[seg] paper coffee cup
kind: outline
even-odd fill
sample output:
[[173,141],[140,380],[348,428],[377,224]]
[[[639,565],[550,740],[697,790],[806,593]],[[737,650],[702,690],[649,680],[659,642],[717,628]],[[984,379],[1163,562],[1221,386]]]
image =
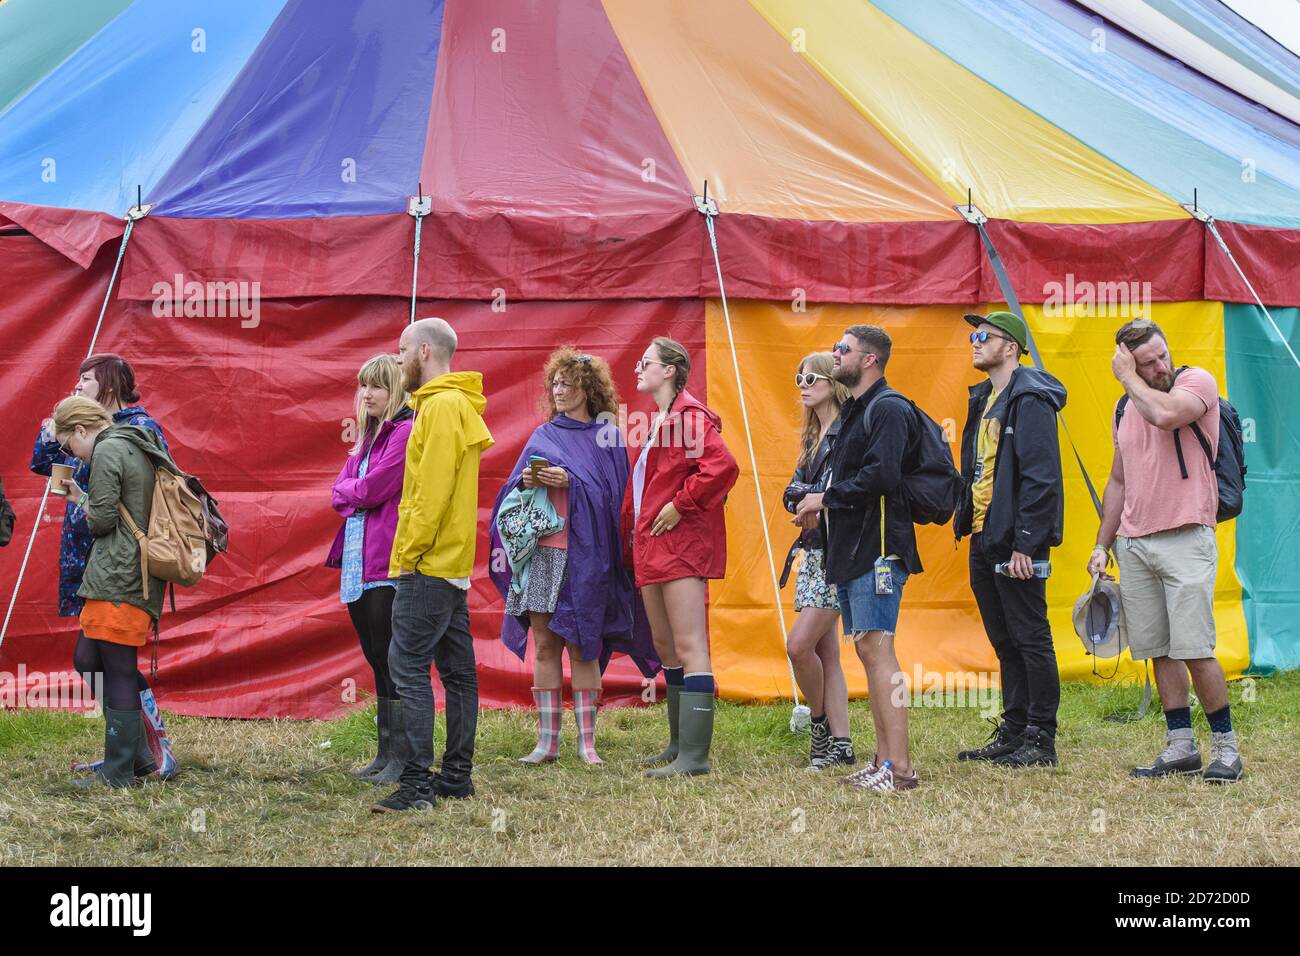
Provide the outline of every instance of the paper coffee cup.
[[52,465],[51,470],[51,493],[62,496],[66,496],[68,492],[67,488],[61,482],[66,479],[72,479],[74,475],[74,470],[73,466],[57,463]]

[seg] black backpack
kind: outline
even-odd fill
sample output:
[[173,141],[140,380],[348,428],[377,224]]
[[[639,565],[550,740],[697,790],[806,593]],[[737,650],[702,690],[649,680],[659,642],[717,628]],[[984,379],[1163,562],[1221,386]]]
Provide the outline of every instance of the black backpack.
[[864,426],[869,432],[871,409],[880,399],[888,396],[900,398],[911,407],[918,429],[919,437],[915,454],[904,462],[902,490],[914,524],[946,524],[951,520],[958,502],[962,481],[954,462],[949,444],[942,428],[910,399],[893,389],[886,387],[875,396],[864,411]]
[[[1207,438],[1196,423],[1192,422],[1190,427],[1210,463],[1215,474],[1218,491],[1217,521],[1224,522],[1240,515],[1244,506],[1244,492],[1247,469],[1244,460],[1244,442],[1240,417],[1235,407],[1225,399],[1219,397],[1220,427],[1217,456],[1213,455]],[[1187,479],[1188,475],[1182,449],[1179,429],[1174,429],[1173,436],[1182,479]],[[1120,398],[1115,413],[1115,425],[1117,429],[1128,401],[1128,394]],[[1176,371],[1175,378],[1188,368],[1184,365]]]

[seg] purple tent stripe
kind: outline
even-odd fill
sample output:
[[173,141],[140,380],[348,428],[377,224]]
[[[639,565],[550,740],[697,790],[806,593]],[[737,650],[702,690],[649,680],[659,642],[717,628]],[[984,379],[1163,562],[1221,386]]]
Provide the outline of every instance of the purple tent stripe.
[[417,188],[442,27],[443,0],[367,0],[325,5],[309,0],[290,0],[226,95],[157,187],[155,214],[189,218],[295,218],[392,213],[405,210],[408,198]]

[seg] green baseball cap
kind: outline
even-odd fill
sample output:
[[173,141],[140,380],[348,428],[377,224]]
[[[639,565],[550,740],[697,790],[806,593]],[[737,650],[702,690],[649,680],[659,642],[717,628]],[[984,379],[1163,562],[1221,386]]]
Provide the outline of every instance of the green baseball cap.
[[973,327],[977,327],[983,323],[989,324],[1007,334],[1019,345],[1022,355],[1027,350],[1028,330],[1026,324],[1022,318],[1008,311],[994,311],[985,316],[971,313],[964,316],[965,321]]

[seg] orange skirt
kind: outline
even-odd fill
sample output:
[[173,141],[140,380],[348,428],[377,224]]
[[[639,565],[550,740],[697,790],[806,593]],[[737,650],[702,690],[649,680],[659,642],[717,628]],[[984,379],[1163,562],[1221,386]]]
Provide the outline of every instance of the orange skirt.
[[109,601],[97,600],[85,600],[80,616],[80,627],[86,637],[120,645],[142,647],[146,644],[153,622],[151,617],[146,611],[124,602],[117,605]]

